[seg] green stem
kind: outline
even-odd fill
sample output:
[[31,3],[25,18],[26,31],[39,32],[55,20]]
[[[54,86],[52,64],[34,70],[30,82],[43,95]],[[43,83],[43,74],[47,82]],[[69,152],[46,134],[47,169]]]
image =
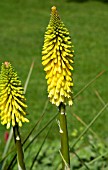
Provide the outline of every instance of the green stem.
[[18,166],[18,170],[26,170],[24,160],[24,156],[22,147],[20,134],[19,131],[18,124],[16,124],[13,128],[14,139],[15,141],[17,152],[17,156]]
[[64,170],[69,169],[70,165],[70,161],[69,148],[68,136],[67,123],[66,115],[65,110],[65,106],[62,102],[59,107],[60,121],[60,129],[61,143],[61,149],[62,163],[62,170]]

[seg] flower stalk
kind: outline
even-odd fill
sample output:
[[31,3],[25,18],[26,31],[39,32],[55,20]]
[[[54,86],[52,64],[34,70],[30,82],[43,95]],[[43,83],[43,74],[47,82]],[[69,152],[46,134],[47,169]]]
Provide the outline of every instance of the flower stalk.
[[42,63],[44,67],[45,73],[46,71],[46,76],[48,87],[48,96],[51,103],[56,105],[59,109],[59,115],[60,115],[59,119],[59,123],[61,140],[61,153],[60,151],[62,158],[62,170],[64,170],[69,169],[70,165],[69,145],[68,136],[67,123],[65,109],[67,103],[70,107],[73,103],[72,92],[73,82],[72,75],[73,65],[72,67],[73,62],[74,50],[72,49],[73,45],[72,46],[71,38],[67,29],[63,23],[60,18],[57,10],[55,6],[54,5],[51,9],[51,15],[49,24],[45,33],[44,43],[42,53]]
[[26,170],[25,166],[24,157],[22,146],[20,134],[18,124],[16,123],[17,124],[13,127],[13,131],[14,139],[15,143],[17,152],[17,158],[18,166],[18,170]]
[[21,127],[23,122],[29,122],[29,120],[25,117],[26,115],[26,109],[27,105],[25,103],[24,90],[18,77],[16,71],[15,73],[14,69],[10,63],[6,61],[6,62],[3,63],[1,67],[0,78],[0,113],[1,123],[2,125],[6,125],[6,128],[9,129],[12,124],[13,130],[14,138],[16,146],[18,162],[18,169],[21,170],[25,170],[24,156],[22,148],[21,139],[19,131],[19,127]]
[[65,106],[62,102],[59,107],[60,124],[60,130],[61,144],[61,149],[62,163],[62,170],[66,170],[69,169],[70,165],[70,161],[69,148],[68,134],[67,123],[65,108]]

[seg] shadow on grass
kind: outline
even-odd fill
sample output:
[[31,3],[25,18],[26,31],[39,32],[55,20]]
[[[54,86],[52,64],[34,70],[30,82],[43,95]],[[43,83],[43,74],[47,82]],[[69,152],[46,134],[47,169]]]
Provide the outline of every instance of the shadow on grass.
[[[89,1],[91,0],[67,0],[67,2],[79,2],[80,3]],[[95,1],[100,1],[104,3],[108,3],[108,0],[97,0]]]
[[88,1],[89,0],[67,0],[67,2],[80,2],[80,3]]

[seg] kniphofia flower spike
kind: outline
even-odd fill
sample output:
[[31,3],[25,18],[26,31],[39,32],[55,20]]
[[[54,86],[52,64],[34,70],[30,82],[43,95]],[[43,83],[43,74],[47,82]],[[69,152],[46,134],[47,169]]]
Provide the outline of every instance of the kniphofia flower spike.
[[29,122],[29,121],[26,117],[25,119],[26,114],[26,110],[25,112],[27,105],[25,103],[24,91],[20,81],[18,77],[16,72],[14,70],[12,66],[9,62],[4,62],[1,67],[0,80],[0,110],[1,124],[4,125],[6,124],[7,125],[7,129],[10,128],[11,122],[14,127],[16,123],[20,126],[22,126],[22,122]]
[[45,34],[44,43],[42,53],[42,60],[43,60],[42,64],[43,64],[45,68],[44,69],[46,72],[46,76],[48,87],[48,91],[49,95],[48,96],[51,102],[57,106],[59,106],[61,102],[62,103],[72,105],[73,101],[72,100],[72,90],[71,90],[73,85],[72,74],[73,66],[72,68],[73,58],[73,53],[71,39],[69,35],[69,33],[65,26],[61,20],[58,14],[57,10],[55,6],[53,6],[51,10],[51,16],[50,21]]

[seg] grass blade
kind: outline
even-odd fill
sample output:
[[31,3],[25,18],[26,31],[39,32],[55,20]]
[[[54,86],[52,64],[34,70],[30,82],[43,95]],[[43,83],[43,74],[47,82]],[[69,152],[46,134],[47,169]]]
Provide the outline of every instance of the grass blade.
[[[87,127],[87,124],[77,115],[73,113],[72,114],[83,126]],[[89,131],[97,138],[100,139],[98,135],[90,128],[89,127]]]
[[[95,92],[95,93],[98,98],[103,105],[104,106],[105,106],[105,102],[104,101],[96,89]],[[108,111],[108,108],[106,108],[107,109]]]
[[73,149],[75,146],[81,138],[81,137],[85,135],[85,134],[93,124],[102,113],[108,106],[108,102],[98,113],[93,119],[82,133],[81,133],[72,146]]
[[28,148],[34,141],[44,130],[48,127],[53,120],[57,117],[58,113],[52,117],[53,118],[49,120],[46,124],[34,137],[26,147],[24,150],[26,151]]
[[84,165],[86,169],[89,170],[90,170],[86,163],[81,159],[80,158],[76,152],[74,150],[73,152],[78,159],[82,165],[83,167]]
[[[90,165],[97,161],[103,157],[105,157],[108,153],[108,151],[103,154],[99,155],[99,156],[88,163],[86,164],[89,165]],[[107,157],[108,157],[108,156],[107,155]]]
[[25,140],[24,140],[22,145],[24,145],[28,139],[35,129],[39,124],[42,120],[43,116],[44,118],[46,107],[47,109],[48,101],[49,100],[47,100],[44,107],[41,117],[39,119],[31,130],[27,136]]
[[[34,141],[45,129],[48,125],[50,125],[51,122],[57,117],[58,113],[55,115],[54,115],[52,119],[46,123],[46,124],[34,137],[28,144],[24,150],[25,152],[28,148]],[[41,121],[44,114],[45,114],[45,110],[47,106],[48,102],[49,101],[47,101],[44,108],[43,113],[39,120],[38,121],[35,125],[33,129],[30,131],[30,135],[27,136],[27,137],[22,144],[23,146],[25,144],[28,138],[32,133],[33,131],[40,122]],[[16,154],[15,154],[12,160],[9,165],[7,170],[9,170],[14,167],[16,159]]]
[[41,150],[46,140],[51,129],[52,125],[51,125],[42,143],[38,151],[35,156],[31,165],[30,170],[32,170],[33,167],[36,160],[37,160],[37,156],[38,157]]
[[6,143],[3,154],[2,155],[3,162],[2,165],[2,170],[4,169],[6,162],[7,157],[5,157],[9,148],[12,138],[13,134],[13,129],[11,128],[9,133],[9,137]]
[[26,93],[28,85],[31,75],[34,65],[34,60],[35,62],[34,58],[30,67],[26,81],[24,87],[24,95]]
[[101,71],[100,73],[96,75],[93,79],[84,86],[77,94],[73,96],[74,99],[80,94],[90,85],[98,78],[102,75],[104,75],[102,74],[106,71]]

